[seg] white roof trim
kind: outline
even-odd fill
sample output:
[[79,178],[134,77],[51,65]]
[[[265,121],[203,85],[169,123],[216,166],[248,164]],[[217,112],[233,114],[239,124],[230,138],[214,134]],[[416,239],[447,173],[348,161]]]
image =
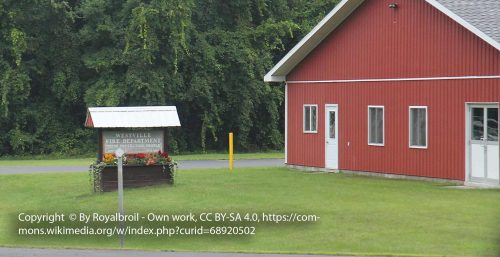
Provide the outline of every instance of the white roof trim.
[[[286,81],[286,77],[290,71],[294,68],[313,50],[355,10],[365,0],[343,0],[322,20],[296,45],[264,76],[264,82],[282,82]],[[430,4],[437,9],[464,27],[498,50],[500,51],[500,43],[496,41],[466,21],[439,3],[435,0],[425,0]],[[338,17],[339,21],[335,22]]]
[[145,106],[143,107],[92,107],[88,108],[87,117],[86,116],[85,126],[97,128],[142,128],[165,127],[171,127],[180,126],[180,121],[178,116],[176,106]]
[[500,43],[498,42],[481,31],[468,22],[463,19],[441,4],[435,0],[426,0],[426,3],[427,2],[446,15],[467,29],[486,42],[495,48],[500,51]]
[[[286,75],[316,47],[325,38],[346,18],[365,0],[343,0],[338,4],[337,4],[333,10],[324,18],[296,45],[264,76],[264,82],[282,82],[286,80]],[[335,25],[334,18],[342,14],[345,14]],[[346,9],[347,13],[341,13],[344,9],[344,7],[349,7]],[[345,6],[349,3],[354,3],[354,6],[349,5]],[[330,27],[326,26],[330,24]]]

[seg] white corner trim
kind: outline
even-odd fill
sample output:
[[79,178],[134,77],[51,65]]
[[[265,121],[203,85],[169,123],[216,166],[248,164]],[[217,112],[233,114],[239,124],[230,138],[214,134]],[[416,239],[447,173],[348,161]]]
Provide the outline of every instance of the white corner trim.
[[287,144],[288,138],[288,84],[285,84],[285,103],[284,101],[285,107],[285,121],[284,142],[284,146],[285,160],[285,164],[288,164],[288,142]]
[[445,80],[460,80],[483,79],[500,79],[500,75],[493,75],[489,76],[469,76],[447,77],[432,77],[410,78],[387,78],[365,79],[356,79],[334,80],[315,80],[293,81],[286,81],[286,83],[291,84],[306,84],[329,83],[348,83],[371,82],[387,82],[410,81],[422,81]]
[[464,27],[489,44],[495,48],[500,51],[500,43],[490,37],[475,27],[471,24],[460,17],[444,6],[437,1],[435,0],[426,0],[428,3],[449,17]]

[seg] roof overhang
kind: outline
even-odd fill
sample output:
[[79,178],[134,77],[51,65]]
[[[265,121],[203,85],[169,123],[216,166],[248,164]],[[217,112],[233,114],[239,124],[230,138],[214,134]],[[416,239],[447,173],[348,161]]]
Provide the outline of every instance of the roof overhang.
[[[294,47],[264,76],[264,82],[282,82],[286,81],[286,76],[312,51],[333,31],[358,7],[365,1],[363,0],[343,0],[322,20]],[[470,31],[495,48],[500,51],[500,43],[496,41],[445,7],[435,0],[425,0],[431,5]]]
[[143,107],[92,107],[88,108],[85,124],[86,127],[97,128],[147,128],[172,127],[181,126],[176,107],[174,106],[145,106]]
[[333,31],[365,0],[343,0],[324,18],[290,51],[264,76],[264,82],[282,82],[286,80],[286,75],[297,65],[314,49]]

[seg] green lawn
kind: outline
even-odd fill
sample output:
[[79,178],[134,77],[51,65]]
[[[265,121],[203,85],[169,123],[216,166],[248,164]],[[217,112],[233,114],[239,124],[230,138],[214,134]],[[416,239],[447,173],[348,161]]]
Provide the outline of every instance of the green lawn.
[[[127,213],[137,212],[176,213],[216,211],[286,213],[294,212],[320,215],[320,221],[312,224],[258,224],[256,236],[238,237],[195,236],[187,237],[126,237],[126,248],[156,250],[253,252],[267,252],[423,256],[497,256],[500,252],[500,190],[462,190],[445,188],[443,184],[426,182],[397,180],[341,174],[307,173],[280,168],[255,168],[251,169],[237,169],[232,175],[225,169],[179,171],[176,185],[172,187],[164,186],[125,190],[125,208]],[[40,237],[28,238],[15,236],[15,220],[19,212],[90,212],[111,213],[117,210],[116,193],[91,194],[88,184],[88,175],[84,173],[53,173],[49,174],[0,175],[0,245],[22,247],[117,248],[117,238],[64,236],[56,238]]]
[[[0,160],[0,166],[73,166],[88,165],[95,161],[95,158],[81,158],[79,159],[49,159],[41,160],[37,159],[33,160],[29,159],[23,160],[19,159],[7,160]],[[222,153],[209,153],[207,154],[193,154],[173,155],[174,160],[228,160],[228,154]],[[252,159],[284,159],[284,152],[264,152],[262,153],[247,153],[235,154],[235,160]]]

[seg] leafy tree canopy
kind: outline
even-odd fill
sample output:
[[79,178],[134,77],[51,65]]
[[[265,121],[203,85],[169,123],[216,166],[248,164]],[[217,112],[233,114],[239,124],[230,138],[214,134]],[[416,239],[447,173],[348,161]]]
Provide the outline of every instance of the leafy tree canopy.
[[0,133],[0,154],[45,153],[58,152],[76,154],[95,150],[95,131],[82,128],[87,106],[177,105],[183,128],[169,130],[169,142],[172,151],[201,151],[226,148],[226,136],[229,131],[235,132],[238,150],[279,149],[283,144],[283,87],[264,83],[262,79],[265,73],[336,4],[334,0],[99,0],[2,0],[0,4]]

